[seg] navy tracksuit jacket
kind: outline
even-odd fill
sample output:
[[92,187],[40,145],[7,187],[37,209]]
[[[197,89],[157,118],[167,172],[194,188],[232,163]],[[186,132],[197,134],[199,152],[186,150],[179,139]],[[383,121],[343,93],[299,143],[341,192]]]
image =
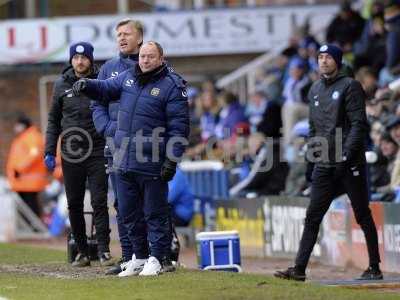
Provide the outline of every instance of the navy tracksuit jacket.
[[120,99],[116,132],[114,136],[113,164],[117,172],[117,178],[118,208],[124,223],[128,229],[128,235],[133,247],[133,251],[137,258],[146,258],[149,253],[147,248],[150,243],[150,254],[161,260],[169,254],[170,240],[170,224],[167,198],[168,194],[168,184],[160,179],[161,168],[168,154],[170,159],[180,159],[184,152],[189,132],[189,116],[185,82],[180,76],[169,71],[166,65],[163,65],[145,76],[141,72],[137,65],[114,78],[106,80],[90,80],[84,92],[88,95],[105,103],[115,100]]

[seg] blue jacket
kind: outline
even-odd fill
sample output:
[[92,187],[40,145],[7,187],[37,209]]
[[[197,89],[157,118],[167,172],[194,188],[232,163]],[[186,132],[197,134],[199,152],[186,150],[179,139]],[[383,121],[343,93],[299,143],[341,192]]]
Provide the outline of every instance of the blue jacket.
[[183,156],[189,133],[189,119],[188,104],[184,80],[178,75],[169,71],[165,64],[148,74],[143,74],[137,65],[113,78],[105,80],[89,80],[84,93],[105,103],[115,100],[120,99],[116,132],[114,138],[114,144],[111,148],[113,153],[114,167],[119,170],[126,172],[130,171],[153,176],[158,176],[167,154],[170,160],[178,160]]
[[236,126],[240,123],[244,122],[247,123],[247,119],[245,115],[245,111],[243,106],[237,102],[230,104],[226,107],[221,110],[219,116],[219,120],[216,126],[216,135],[218,139],[224,139],[229,138],[235,134]]
[[[120,100],[118,99],[115,101],[110,102],[105,105],[97,101],[92,101],[91,105],[93,122],[98,133],[105,137],[114,137],[117,125],[117,118]],[[115,77],[124,71],[132,67],[137,63],[138,59],[138,54],[131,55],[127,56],[120,54],[119,56],[109,60],[102,66],[99,72],[98,77],[99,80],[104,80],[110,78]],[[111,152],[109,151],[105,151],[105,156],[110,158]]]
[[178,217],[185,221],[190,222],[192,218],[194,211],[194,196],[191,190],[191,188],[185,174],[178,168],[173,180],[169,181],[169,185],[168,202],[172,205],[175,213]]

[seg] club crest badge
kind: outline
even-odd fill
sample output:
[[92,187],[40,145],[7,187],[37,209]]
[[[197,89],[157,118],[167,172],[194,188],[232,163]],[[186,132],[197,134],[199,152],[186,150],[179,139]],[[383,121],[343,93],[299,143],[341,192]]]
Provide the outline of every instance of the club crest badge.
[[337,100],[338,99],[340,95],[338,91],[334,91],[332,95],[332,99],[335,100]]
[[323,52],[328,50],[328,46],[326,45],[324,45],[320,47],[320,52]]
[[158,96],[160,92],[160,89],[158,88],[152,88],[151,92],[149,93],[153,96]]
[[83,46],[82,45],[78,45],[78,47],[77,45],[75,51],[78,53],[84,53],[84,49],[85,50]]

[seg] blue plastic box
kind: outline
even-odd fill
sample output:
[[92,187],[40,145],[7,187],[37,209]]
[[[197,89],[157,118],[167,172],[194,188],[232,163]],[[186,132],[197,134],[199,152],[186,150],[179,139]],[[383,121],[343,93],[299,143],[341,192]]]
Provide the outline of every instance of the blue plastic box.
[[217,231],[213,232],[201,232],[196,235],[198,263],[199,268],[205,270],[221,270],[241,272],[240,239],[237,231]]

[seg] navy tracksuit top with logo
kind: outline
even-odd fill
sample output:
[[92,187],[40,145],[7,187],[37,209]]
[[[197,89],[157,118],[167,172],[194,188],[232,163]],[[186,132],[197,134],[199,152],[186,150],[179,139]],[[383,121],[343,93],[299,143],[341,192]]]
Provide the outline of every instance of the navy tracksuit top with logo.
[[[165,64],[159,72],[143,85],[139,84],[138,76],[140,72],[137,66],[123,72],[117,76],[106,80],[90,80],[84,92],[93,98],[106,103],[120,99],[117,121],[117,125],[114,137],[114,167],[125,172],[135,172],[148,175],[159,176],[161,167],[165,160],[167,152],[166,146],[169,141],[171,154],[176,158],[181,158],[184,152],[189,132],[189,117],[187,97],[185,87],[185,81],[178,75],[169,71]],[[152,139],[153,132],[157,127],[160,132],[156,141]],[[138,149],[136,141],[144,136],[145,140]],[[156,155],[153,155],[153,146],[156,142]],[[171,138],[179,138],[178,142],[172,143]]]

